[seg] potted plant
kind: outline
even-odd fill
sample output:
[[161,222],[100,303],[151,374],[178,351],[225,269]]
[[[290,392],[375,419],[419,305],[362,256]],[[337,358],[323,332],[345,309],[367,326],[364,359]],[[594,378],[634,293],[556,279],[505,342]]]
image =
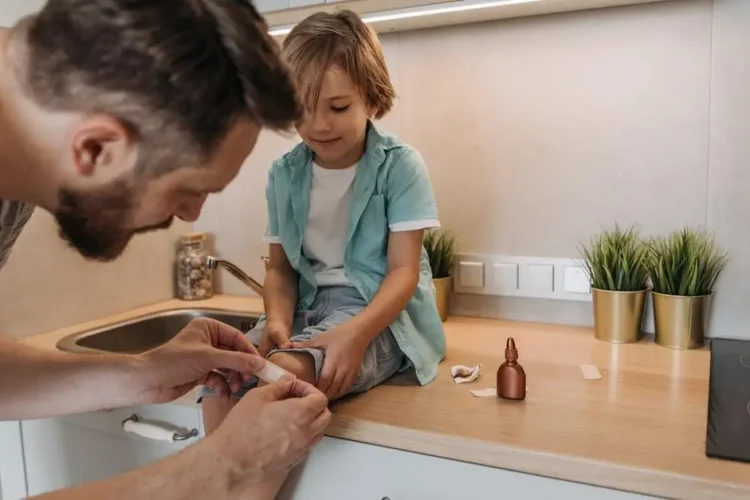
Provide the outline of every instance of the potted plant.
[[450,231],[443,229],[433,229],[425,232],[423,240],[423,245],[429,258],[436,295],[436,303],[439,314],[442,321],[447,320],[448,310],[448,301],[450,293],[452,289],[452,275],[457,249],[456,239]]
[[687,227],[662,237],[654,238],[649,242],[650,253],[649,268],[652,284],[655,339],[659,345],[680,349],[689,349],[703,346],[705,339],[714,287],[727,262],[727,256],[716,250],[713,237],[704,232],[693,230]]
[[640,239],[637,230],[633,227],[623,230],[616,224],[614,230],[606,230],[592,239],[589,247],[582,246],[580,252],[584,261],[584,269],[590,281],[592,289],[595,337],[600,340],[612,343],[626,343],[638,341],[642,336],[642,326],[647,290],[649,248]]

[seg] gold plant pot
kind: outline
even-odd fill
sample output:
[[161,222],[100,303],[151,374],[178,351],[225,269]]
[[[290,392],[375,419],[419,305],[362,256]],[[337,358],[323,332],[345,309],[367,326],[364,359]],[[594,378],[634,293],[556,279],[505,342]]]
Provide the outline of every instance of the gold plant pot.
[[655,340],[657,344],[676,349],[690,349],[699,348],[704,345],[708,322],[712,295],[694,296],[682,296],[668,295],[652,292],[655,330]]
[[433,279],[436,295],[436,303],[439,315],[442,321],[446,320],[448,316],[449,297],[452,287],[453,277],[446,277],[442,278]]
[[645,306],[646,290],[636,291],[613,291],[603,290],[592,288],[593,295],[594,327],[595,337],[600,340],[611,343],[628,343],[637,342],[643,335],[642,325]]

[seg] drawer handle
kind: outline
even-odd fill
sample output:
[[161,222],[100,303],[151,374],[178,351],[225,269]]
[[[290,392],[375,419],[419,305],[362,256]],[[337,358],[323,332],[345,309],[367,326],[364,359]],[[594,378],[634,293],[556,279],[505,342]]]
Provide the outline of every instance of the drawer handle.
[[134,414],[123,421],[122,425],[124,430],[138,435],[148,439],[171,442],[176,442],[183,441],[199,436],[198,429],[192,429],[191,431],[182,433],[159,426],[155,424],[140,422],[138,416]]

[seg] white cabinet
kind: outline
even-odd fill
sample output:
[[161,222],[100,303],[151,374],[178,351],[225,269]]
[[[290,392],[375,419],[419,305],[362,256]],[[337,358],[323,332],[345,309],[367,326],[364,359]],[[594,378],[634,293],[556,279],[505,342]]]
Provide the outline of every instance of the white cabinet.
[[14,421],[0,421],[0,500],[15,500],[27,497],[23,451],[20,422]]
[[633,500],[651,498],[640,495],[477,465],[333,438],[325,438],[311,453],[306,462],[295,469],[279,495],[278,500],[305,500],[314,499],[337,500],[439,500],[501,498],[547,498],[559,500]]
[[[283,500],[307,500],[314,499],[337,500],[451,500],[457,498],[553,498],[563,500],[633,500],[651,498],[635,494],[466,463],[334,438],[326,437],[311,452],[307,460],[293,471],[277,499]],[[175,405],[160,405],[86,414],[67,418],[25,421],[21,424],[26,468],[25,481],[16,461],[14,476],[20,473],[15,490],[4,487],[0,500],[18,500],[26,495],[24,484],[28,483],[28,495],[35,495],[117,475],[170,455],[203,438],[199,409]],[[199,435],[180,443],[172,443],[151,440],[123,431],[122,422],[135,412],[143,421],[155,422],[183,433],[197,428]],[[5,473],[2,450],[9,441],[3,440],[0,450],[0,473]]]
[[[35,495],[92,481],[99,480],[131,470],[172,454],[197,441],[203,434],[199,409],[170,404],[138,407],[91,413],[63,418],[23,421],[22,426],[28,495]],[[145,438],[124,430],[123,421],[135,414],[141,423],[153,423],[163,428],[173,429],[181,434],[186,434],[195,429],[197,435],[184,441],[173,443]],[[1,500],[16,500],[11,498]]]

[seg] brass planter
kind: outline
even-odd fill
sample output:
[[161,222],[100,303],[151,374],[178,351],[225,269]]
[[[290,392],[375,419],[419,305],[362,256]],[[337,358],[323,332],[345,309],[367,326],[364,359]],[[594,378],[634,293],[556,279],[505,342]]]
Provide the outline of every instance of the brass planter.
[[447,277],[443,278],[432,279],[435,287],[436,302],[439,315],[442,321],[446,320],[448,316],[449,298],[452,287],[453,277]]
[[653,306],[655,330],[655,340],[657,344],[676,349],[690,349],[699,348],[704,345],[708,322],[712,295],[696,296],[681,296],[667,295],[653,292]]
[[637,342],[643,335],[642,325],[645,307],[645,301],[647,290],[635,291],[612,291],[596,289],[592,289],[593,296],[594,326],[595,337],[600,340],[611,343],[628,343]]

